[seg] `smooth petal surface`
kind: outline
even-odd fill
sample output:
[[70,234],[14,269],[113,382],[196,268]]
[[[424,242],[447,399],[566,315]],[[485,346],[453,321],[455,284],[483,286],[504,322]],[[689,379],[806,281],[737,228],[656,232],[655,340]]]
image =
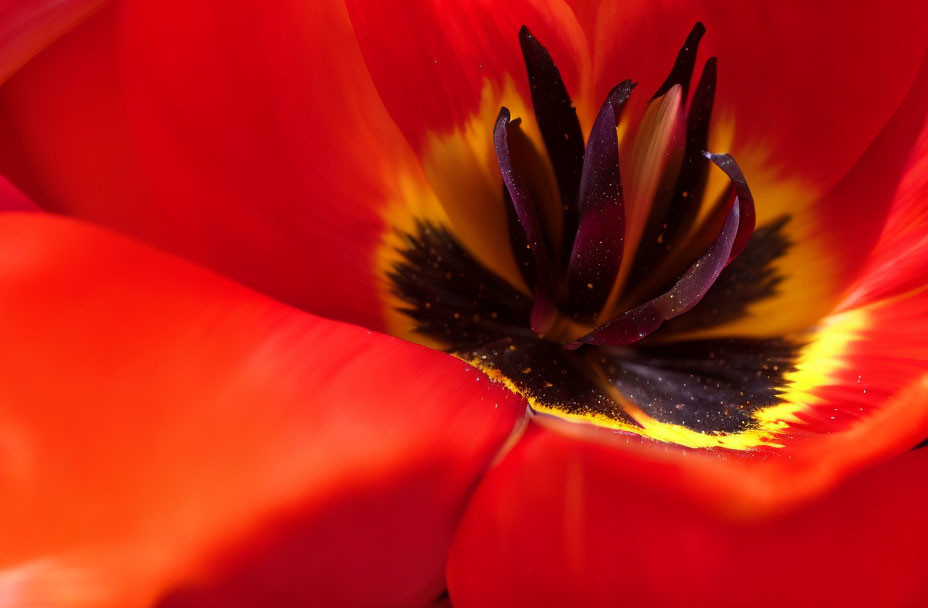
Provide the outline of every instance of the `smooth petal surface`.
[[0,175],[0,211],[35,211],[39,208],[17,188]]
[[928,283],[928,128],[924,128],[901,177],[893,205],[882,232],[868,259],[860,276],[851,289],[851,293],[841,305],[845,308],[852,308],[883,299],[888,299],[924,288]]
[[[679,492],[681,486],[712,482],[686,459],[702,461],[698,454],[655,455],[644,461],[633,451],[612,445],[584,443],[535,427],[482,483],[463,520],[451,552],[448,573],[452,601],[456,607],[487,606],[775,606],[912,606],[920,604],[928,590],[924,546],[928,539],[928,525],[922,515],[928,506],[928,490],[922,481],[928,473],[928,450],[918,450],[853,478],[834,492],[770,516],[728,516]],[[752,471],[730,482],[752,485]],[[921,400],[928,384],[911,397]]]
[[0,83],[4,82],[13,73],[50,43],[73,27],[104,4],[106,0],[6,0],[0,7]]
[[127,0],[107,6],[32,61],[0,90],[0,169],[43,208],[81,217],[119,230],[189,258],[284,301],[314,312],[379,329],[383,323],[373,258],[384,228],[383,211],[391,201],[409,199],[423,179],[418,163],[386,111],[368,75],[343,4],[338,1],[242,3]]
[[[915,82],[882,130],[834,187],[818,196],[813,186],[793,191],[785,174],[779,184],[769,181],[770,173],[756,167],[749,169],[739,159],[757,203],[757,223],[759,227],[776,223],[776,218],[787,221],[784,234],[791,242],[785,253],[772,267],[782,281],[775,295],[752,304],[747,317],[719,328],[718,333],[758,335],[771,335],[803,331],[837,306],[848,289],[867,272],[865,262],[874,251],[891,215],[906,171],[924,150],[917,147],[917,140],[924,127],[928,108],[928,55],[924,55]],[[747,164],[754,162],[748,154]]]
[[164,606],[252,606],[256,605],[411,606],[428,604],[442,593],[445,555],[458,516],[472,488],[524,411],[524,403],[464,364],[445,355],[354,327],[316,318],[249,291],[190,264],[83,223],[46,214],[5,213],[0,220],[0,446],[0,605],[146,607],[161,596]]
[[882,5],[853,1],[840,12],[823,0],[746,3],[668,0],[646,3],[606,0],[599,4],[592,41],[597,93],[604,95],[615,83],[628,77],[641,82],[642,90],[653,91],[665,80],[684,37],[698,20],[705,24],[707,32],[701,41],[700,57],[718,57],[718,89],[716,93],[715,124],[734,121],[734,143],[731,149],[709,148],[716,152],[731,152],[744,165],[747,151],[768,146],[768,162],[798,171],[827,189],[844,174],[881,129],[910,88],[928,44],[919,30],[928,17],[928,9],[920,2],[898,0]]
[[[520,47],[519,30],[524,24],[551,54],[571,97],[576,101],[589,83],[589,46],[568,5],[560,0],[520,0],[500,4],[489,0],[444,2],[431,0],[403,5],[402,18],[396,18],[394,6],[372,0],[349,0],[347,4],[360,46],[369,65],[373,79],[391,114],[418,150],[429,132],[445,133],[467,122],[479,108],[486,88],[495,87],[501,92],[509,79],[523,99],[529,99],[528,81]],[[494,114],[489,122],[487,133],[492,133]],[[416,87],[410,83],[422,83],[428,92]],[[502,105],[515,108],[504,99]]]

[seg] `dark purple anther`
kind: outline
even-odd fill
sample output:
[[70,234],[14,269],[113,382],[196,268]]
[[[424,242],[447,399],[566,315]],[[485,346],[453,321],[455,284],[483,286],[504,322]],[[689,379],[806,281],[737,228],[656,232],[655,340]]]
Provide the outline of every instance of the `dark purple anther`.
[[729,257],[729,262],[740,254],[754,230],[756,220],[755,215],[754,200],[742,171],[732,156],[728,154],[714,154],[705,151],[703,155],[717,165],[731,179],[737,198],[740,203],[742,217],[737,235]]
[[682,98],[686,98],[695,63],[699,43],[706,30],[705,26],[700,22],[696,22],[679,53],[670,74],[651,99],[656,99],[662,96],[675,85],[679,84],[682,88]]
[[515,168],[511,152],[510,137],[521,136],[519,128],[520,119],[510,122],[510,111],[504,107],[500,111],[494,129],[494,144],[500,169],[504,183],[509,193],[515,213],[524,232],[527,244],[531,250],[535,261],[536,282],[534,287],[535,299],[531,317],[531,325],[533,330],[541,336],[550,328],[556,313],[552,297],[553,276],[548,254],[535,205],[524,177]]
[[620,176],[618,142],[616,129],[621,112],[636,84],[627,79],[610,92],[594,123],[586,149],[579,195],[580,225],[573,245],[568,267],[567,284],[570,311],[579,319],[587,319],[596,315],[605,303],[617,275],[622,260],[625,225],[625,213]]
[[646,271],[654,268],[673,248],[684,235],[698,214],[700,206],[697,201],[701,202],[710,167],[702,153],[708,147],[708,133],[716,83],[716,58],[710,58],[705,64],[699,81],[694,92],[687,116],[685,153],[672,199],[668,206],[663,223],[658,225],[663,235],[659,244],[656,243],[658,234],[649,235],[643,242],[657,244],[642,255],[642,270]]
[[[682,426],[707,435],[736,433],[756,426],[756,413],[774,402],[800,345],[791,340],[707,339],[701,333],[750,314],[749,305],[774,293],[784,277],[775,263],[792,243],[783,229],[788,217],[767,225],[748,243],[755,221],[753,199],[741,172],[730,156],[706,153],[716,84],[716,60],[707,60],[697,83],[690,87],[703,27],[697,23],[685,41],[671,72],[652,100],[630,114],[631,81],[622,82],[610,92],[592,123],[585,146],[575,110],[551,54],[524,26],[518,35],[528,75],[534,116],[525,116],[527,129],[503,107],[493,125],[493,144],[503,180],[492,194],[505,206],[509,242],[493,242],[494,252],[482,247],[478,253],[514,254],[522,279],[503,267],[509,259],[477,260],[476,243],[460,241],[452,226],[422,220],[409,235],[389,276],[415,331],[445,345],[448,352],[482,369],[528,400],[531,409],[626,429],[657,437],[637,412],[660,424]],[[733,183],[707,194],[706,185],[714,163]]]
[[[555,186],[544,182],[543,160],[507,109],[502,107],[494,129],[494,143],[503,180],[512,245],[524,277],[535,293],[529,325],[538,335],[572,349],[584,345],[615,345],[635,343],[658,329],[666,321],[686,312],[700,301],[728,263],[742,251],[755,226],[754,202],[742,173],[730,155],[705,153],[716,84],[716,58],[707,60],[687,111],[685,148],[674,150],[683,157],[672,169],[651,160],[654,145],[632,148],[645,156],[630,161],[640,172],[664,171],[668,174],[633,174],[632,179],[644,179],[649,185],[663,179],[663,194],[636,202],[634,221],[638,232],[633,243],[626,240],[626,208],[621,177],[617,125],[635,84],[626,79],[608,94],[593,124],[584,149],[576,115],[558,71],[546,49],[523,26],[520,41],[529,76],[533,104],[547,153],[555,172],[565,231],[562,250],[554,251],[557,236],[543,230],[540,204]],[[673,114],[660,115],[656,133],[665,133],[679,124],[705,26],[697,22],[681,48],[672,71],[655,95],[655,99],[679,87],[684,105],[672,108]],[[711,163],[722,169],[732,181],[733,194],[711,207],[711,213],[699,220]],[[608,319],[577,340],[577,323],[587,328]]]
[[564,211],[563,221],[564,263],[577,229],[579,218],[576,208],[576,202],[584,156],[583,134],[574,108],[559,71],[547,50],[531,33],[526,26],[522,26],[519,33],[520,44],[528,75],[534,112],[541,134],[553,166]]
[[[628,283],[633,286],[647,282],[675,251],[696,220],[711,165],[704,158],[702,152],[707,149],[709,125],[716,84],[716,60],[713,56],[706,61],[692,98],[687,115],[685,150],[674,189],[665,211],[658,216],[649,218]],[[690,82],[700,39],[704,31],[700,24],[696,24],[680,51],[673,70],[660,90],[669,90],[668,84],[680,84],[684,89]]]
[[700,301],[715,281],[728,262],[737,236],[740,232],[740,205],[736,199],[719,236],[707,250],[676,282],[671,289],[659,296],[610,320],[579,339],[579,343],[598,345],[623,345],[636,342],[657,330],[663,322],[689,311]]

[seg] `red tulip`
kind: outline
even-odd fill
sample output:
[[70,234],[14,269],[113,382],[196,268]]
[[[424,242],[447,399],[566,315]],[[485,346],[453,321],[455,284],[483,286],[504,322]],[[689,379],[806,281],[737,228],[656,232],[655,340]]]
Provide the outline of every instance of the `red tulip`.
[[918,606],[928,602],[928,450],[911,450],[928,436],[928,52],[926,3],[726,2],[390,2],[321,0],[276,2],[15,0],[0,10],[0,358],[0,606],[426,606],[436,602],[470,606]]

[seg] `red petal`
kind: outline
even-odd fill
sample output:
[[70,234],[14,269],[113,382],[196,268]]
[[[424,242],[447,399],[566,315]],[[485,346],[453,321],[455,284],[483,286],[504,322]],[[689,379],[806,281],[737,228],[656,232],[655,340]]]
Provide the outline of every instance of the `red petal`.
[[44,208],[83,217],[174,251],[289,303],[326,315],[381,328],[382,307],[375,278],[374,253],[384,229],[382,216],[390,201],[404,201],[423,178],[414,156],[388,116],[370,80],[343,5],[337,1],[248,3],[166,1],[154,3],[130,0],[103,9],[20,71],[2,90],[5,123],[0,130],[0,163],[11,179]]
[[442,593],[445,555],[458,516],[472,487],[524,411],[524,404],[468,366],[442,354],[354,327],[316,318],[268,299],[179,260],[95,228],[51,215],[6,213],[0,218],[0,400],[3,404],[0,431],[0,598],[13,605],[146,607],[162,593],[180,587],[233,592],[220,604],[272,605],[422,606]]
[[928,54],[925,54],[916,81],[904,100],[884,128],[837,185],[821,199],[818,205],[822,220],[819,229],[832,254],[844,263],[833,265],[845,277],[855,277],[860,274],[861,264],[876,243],[881,229],[885,229],[885,225],[911,156],[926,120],[928,109]]
[[0,211],[35,211],[39,208],[18,189],[7,180],[0,175]]
[[[828,3],[790,1],[773,4],[728,2],[604,3],[598,13],[594,60],[598,92],[625,78],[640,80],[643,90],[656,90],[670,69],[679,45],[696,21],[704,22],[708,30],[701,44],[701,59],[718,56],[718,80],[709,147],[713,152],[731,152],[739,162],[757,201],[758,226],[787,214],[792,217],[785,234],[795,243],[777,266],[785,278],[777,296],[753,306],[750,317],[726,327],[720,333],[768,336],[802,330],[831,310],[879,234],[891,202],[895,183],[912,143],[903,135],[917,133],[924,118],[924,102],[912,87],[922,88],[928,80],[925,67],[917,77],[927,47],[918,25],[928,20],[928,5],[909,2],[893,9],[860,2],[838,15]],[[896,116],[895,136],[878,135],[908,94],[910,110]],[[871,143],[871,149],[890,146],[892,153],[863,153]],[[849,170],[853,174],[835,188]]]
[[[486,481],[472,502],[451,553],[449,580],[455,605],[521,605],[557,605],[565,600],[592,605],[613,605],[619,596],[632,605],[690,605],[711,601],[718,605],[779,605],[784,599],[775,589],[789,590],[792,604],[916,606],[925,593],[923,547],[928,535],[922,514],[928,498],[919,482],[928,471],[928,452],[903,457],[904,464],[881,466],[833,493],[835,487],[864,469],[900,455],[928,435],[928,349],[924,348],[928,330],[928,290],[923,289],[868,303],[866,287],[887,284],[865,280],[843,311],[826,318],[804,348],[782,392],[784,404],[771,409],[761,422],[779,428],[768,437],[769,446],[746,451],[681,449],[561,423],[548,430],[535,429]],[[477,563],[470,559],[477,551],[494,557]],[[665,584],[670,572],[675,584]]]
[[887,299],[928,286],[928,125],[922,131],[918,141],[910,157],[904,174],[899,182],[897,193],[882,233],[859,277],[851,289],[851,295],[843,302],[843,307],[852,308],[883,299]]
[[[917,451],[855,477],[832,492],[778,513],[736,512],[720,493],[712,504],[693,499],[693,489],[703,483],[718,491],[718,479],[695,464],[707,464],[697,455],[665,454],[652,450],[649,459],[619,444],[584,443],[536,428],[483,480],[458,530],[449,558],[448,575],[452,601],[457,608],[476,606],[782,606],[918,606],[928,590],[926,554],[928,494],[923,480],[928,472],[928,450]],[[747,469],[726,483],[761,490]],[[914,398],[923,399],[927,383]]]
[[588,40],[592,43],[595,39],[597,13],[603,0],[565,0],[565,2],[571,9],[582,28]]
[[103,4],[107,0],[6,0],[0,8],[0,83],[4,82],[12,74],[54,40],[65,33]]
[[[521,284],[521,275],[509,247],[506,212],[492,138],[495,121],[502,106],[509,108],[513,119],[521,118],[527,134],[542,151],[542,136],[534,119],[519,32],[523,24],[549,51],[577,108],[581,123],[592,114],[589,47],[569,8],[560,0],[520,0],[500,3],[493,0],[405,3],[399,16],[394,6],[374,0],[352,0],[347,2],[358,41],[373,79],[388,111],[415,148],[444,216],[440,218],[479,261],[514,284]],[[390,217],[395,224],[403,218]]]
[[[349,12],[374,81],[391,114],[418,149],[428,132],[445,133],[463,124],[478,111],[487,85],[502,90],[508,77],[524,99],[529,99],[528,84],[519,43],[519,28],[525,24],[552,55],[571,96],[575,101],[586,92],[589,66],[589,52],[586,41],[570,9],[560,0],[523,0],[501,3],[490,0],[411,3],[404,5],[399,19],[394,6],[372,0],[348,0]],[[491,135],[497,106],[487,126],[487,137]],[[502,103],[512,110],[513,104]]]
[[[879,134],[868,146],[843,178],[829,191],[819,196],[812,190],[794,189],[785,176],[781,183],[770,182],[771,172],[760,170],[760,180],[754,180],[746,168],[745,173],[757,200],[758,226],[786,213],[791,219],[786,225],[785,235],[793,242],[786,253],[774,266],[783,279],[777,294],[753,304],[748,317],[713,330],[717,334],[779,335],[802,331],[815,323],[833,309],[863,270],[871,275],[860,279],[873,282],[872,270],[863,269],[868,255],[881,256],[885,264],[888,260],[885,255],[873,251],[882,231],[898,232],[898,218],[896,228],[885,225],[894,208],[904,203],[894,203],[906,172],[919,153],[915,146],[925,121],[925,109],[928,105],[928,55],[924,56],[915,82],[903,101]],[[917,189],[919,185],[915,175],[906,187]],[[903,272],[912,269],[910,260],[897,269]]]
[[774,3],[713,2],[673,0],[659,3],[633,3],[606,0],[597,15],[594,55],[597,93],[603,96],[614,84],[628,77],[640,82],[644,91],[655,91],[668,74],[683,39],[697,21],[703,22],[708,30],[700,45],[702,57],[718,56],[718,85],[714,112],[718,121],[735,118],[735,144],[732,149],[712,149],[716,152],[732,152],[744,167],[745,151],[763,147],[777,168],[792,168],[826,188],[840,178],[882,128],[911,85],[926,47],[921,25],[928,19],[928,7],[918,2],[902,2],[892,7],[857,1],[837,12],[828,1],[787,0]]

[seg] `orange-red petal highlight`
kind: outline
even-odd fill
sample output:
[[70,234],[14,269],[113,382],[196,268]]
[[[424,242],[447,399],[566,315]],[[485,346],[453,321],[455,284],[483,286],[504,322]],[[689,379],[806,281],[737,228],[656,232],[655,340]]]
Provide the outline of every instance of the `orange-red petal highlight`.
[[267,598],[288,598],[276,605],[422,606],[442,593],[445,553],[459,514],[472,488],[524,411],[522,402],[464,364],[445,355],[354,327],[313,317],[259,295],[182,261],[86,224],[46,214],[0,214],[0,439],[0,598],[12,605],[146,607],[159,597],[182,598],[184,593],[233,590],[233,600],[262,606]]
[[[924,3],[902,0],[879,5],[861,1],[850,2],[839,12],[827,0],[762,2],[675,0],[641,3],[606,0],[599,7],[592,43],[597,94],[602,95],[623,78],[634,78],[645,91],[655,91],[669,71],[679,46],[695,22],[702,21],[708,30],[701,43],[699,65],[710,56],[718,57],[718,82],[713,113],[716,122],[735,119],[734,148],[715,152],[732,152],[741,163],[756,146],[771,152],[767,161],[812,179],[815,185],[827,190],[843,175],[882,128],[909,89],[928,46],[920,27],[928,18],[928,8]],[[750,181],[753,167],[741,165]]]
[[732,152],[744,171],[756,199],[759,226],[789,215],[785,236],[794,243],[776,267],[784,279],[777,295],[752,305],[749,316],[718,330],[720,334],[771,336],[804,330],[834,307],[875,242],[886,219],[897,181],[925,116],[924,89],[928,85],[927,46],[916,25],[928,20],[928,5],[903,1],[888,7],[856,2],[840,15],[827,2],[719,3],[669,1],[639,4],[608,0],[599,7],[592,45],[596,91],[605,91],[618,79],[634,77],[644,90],[655,90],[664,79],[681,40],[697,20],[705,23],[708,31],[701,43],[699,65],[710,56],[718,57],[718,80],[709,145],[712,152]]
[[842,303],[842,308],[852,308],[883,299],[893,298],[928,286],[928,126],[922,131],[909,159],[906,169],[899,182],[894,202],[879,238],[851,289],[849,294]]
[[320,314],[378,328],[384,326],[373,259],[383,228],[382,207],[406,194],[398,176],[407,164],[418,170],[416,159],[384,108],[362,58],[343,3],[332,0],[247,3],[126,0],[105,7],[35,58],[0,89],[0,169],[43,208],[77,216],[127,233],[198,262],[279,299]]
[[[501,465],[488,474],[472,501],[455,538],[447,568],[451,598],[456,607],[527,606],[755,606],[912,606],[920,604],[928,590],[924,546],[928,539],[928,526],[923,515],[928,505],[928,490],[922,481],[928,473],[928,450],[917,451],[856,476],[834,491],[781,512],[733,515],[695,500],[682,487],[714,482],[709,474],[685,463],[686,456],[662,457],[659,451],[643,462],[621,447],[584,443],[534,427]],[[730,482],[753,485],[752,471]]]
[[[524,25],[550,50],[574,102],[585,95],[589,80],[589,47],[581,29],[569,7],[561,0],[519,0],[501,3],[490,0],[406,3],[398,19],[393,5],[373,0],[348,0],[349,13],[372,77],[390,113],[416,148],[420,149],[428,132],[444,134],[465,123],[480,107],[481,98],[488,83],[501,91],[509,78],[525,100],[529,99],[527,79],[518,37],[519,28]],[[487,134],[491,138],[493,123],[489,122]]]
[[106,0],[8,0],[0,6],[0,83],[4,82],[7,78],[54,40],[63,34],[104,4]]

